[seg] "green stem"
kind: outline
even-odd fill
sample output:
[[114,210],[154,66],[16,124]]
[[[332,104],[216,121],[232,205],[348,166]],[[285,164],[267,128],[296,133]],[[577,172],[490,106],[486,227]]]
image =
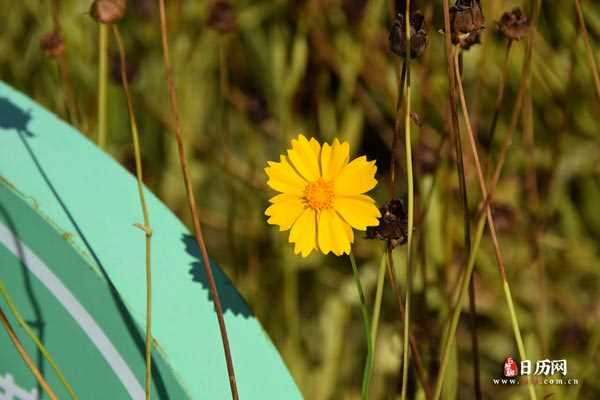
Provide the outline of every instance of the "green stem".
[[107,69],[107,59],[108,37],[108,26],[104,24],[99,24],[99,54],[98,99],[98,134],[97,141],[98,145],[101,149],[105,149],[106,143],[106,107]]
[[16,307],[3,282],[0,280],[0,293],[4,299],[5,302],[19,324],[35,344],[43,356],[48,362],[56,374],[58,378],[65,387],[71,398],[75,400],[78,399],[77,395],[59,367],[49,353],[44,345],[26,322]]
[[461,311],[465,296],[468,290],[478,251],[485,227],[486,217],[485,212],[479,216],[473,246],[470,254],[466,271],[462,279],[458,298],[452,313],[446,342],[442,353],[440,366],[433,399],[439,400],[443,385],[445,372],[448,365],[450,350],[455,337],[457,327]]
[[381,259],[378,272],[378,277],[377,282],[375,302],[373,309],[373,317],[371,323],[371,339],[373,347],[373,354],[375,351],[375,347],[379,324],[383,290],[385,282],[386,268],[386,253],[384,252]]
[[406,165],[408,194],[408,215],[407,238],[407,287],[405,299],[404,329],[403,338],[403,373],[401,393],[401,399],[406,400],[408,381],[409,357],[410,314],[411,308],[412,282],[412,237],[414,222],[414,182],[412,160],[412,150],[410,124],[411,102],[410,65],[410,0],[406,0],[405,5],[406,69],[406,92],[405,135]]
[[[503,287],[510,315],[514,333],[520,358],[523,360],[527,360],[527,357],[519,326],[518,321],[516,314],[509,285],[507,280],[503,280]],[[529,392],[530,398],[534,400],[537,399],[536,392],[530,379],[527,384]]]
[[363,372],[363,377],[361,395],[362,400],[368,400],[368,394],[370,377],[370,373],[372,366],[372,344],[370,330],[369,314],[366,303],[364,294],[360,280],[356,263],[353,253],[350,251],[349,256],[358,293],[361,305],[364,332],[367,342],[367,360],[366,360]]
[[132,99],[130,94],[126,71],[126,64],[125,51],[117,25],[113,25],[113,30],[119,50],[121,67],[121,77],[127,102],[129,116],[134,149],[137,184],[143,216],[143,225],[137,224],[134,225],[144,231],[146,240],[146,258],[145,256],[146,266],[146,350],[145,354],[146,364],[146,377],[145,386],[146,400],[150,400],[151,384],[152,346],[152,286],[151,263],[151,239],[153,232],[150,223],[149,215],[145,199],[144,191],[142,163],[138,129],[133,107]]

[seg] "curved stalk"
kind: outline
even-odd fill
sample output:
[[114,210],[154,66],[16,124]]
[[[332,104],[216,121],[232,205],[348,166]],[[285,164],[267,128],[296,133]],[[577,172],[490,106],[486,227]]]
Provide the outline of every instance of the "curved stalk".
[[122,41],[117,25],[113,25],[113,30],[119,50],[122,82],[127,101],[128,110],[134,149],[136,172],[137,183],[140,201],[143,214],[143,225],[137,224],[134,225],[144,231],[146,240],[146,348],[145,354],[146,366],[145,386],[146,400],[150,400],[151,388],[152,346],[152,291],[151,256],[151,238],[153,233],[150,223],[149,214],[145,200],[143,178],[143,173],[138,129],[133,107],[132,99],[130,94],[126,70],[126,59],[124,47]]
[[[487,219],[489,228],[502,281],[506,300],[510,315],[514,333],[520,357],[523,361],[527,358],[514,306],[512,297],[505,270],[504,262],[496,232],[495,225],[491,211],[490,201],[484,203],[484,212]],[[480,187],[484,201],[488,196],[485,181],[478,154],[477,146],[471,125],[463,89],[459,66],[459,50],[457,47],[454,59],[454,66],[458,91],[463,115],[468,134],[472,155],[476,165],[476,169]],[[530,381],[528,387],[531,399],[536,400],[536,393]]]
[[175,137],[177,142],[179,158],[183,175],[186,191],[189,209],[192,216],[194,232],[198,247],[202,256],[203,266],[207,276],[211,297],[214,303],[218,321],[223,347],[229,380],[232,399],[235,400],[239,399],[235,374],[227,332],[221,303],[210,263],[206,246],[203,235],[199,217],[198,218],[197,208],[184,146],[181,122],[177,105],[177,100],[169,53],[165,4],[164,0],[159,0],[159,4],[160,24],[165,74],[171,110],[175,121]]

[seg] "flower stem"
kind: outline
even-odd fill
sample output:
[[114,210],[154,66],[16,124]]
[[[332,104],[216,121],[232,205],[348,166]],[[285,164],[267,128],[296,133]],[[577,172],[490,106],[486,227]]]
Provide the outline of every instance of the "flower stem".
[[378,272],[377,285],[376,290],[375,303],[373,307],[373,317],[371,323],[371,340],[373,348],[373,357],[375,350],[375,346],[378,330],[380,318],[380,313],[382,300],[383,290],[385,284],[386,266],[386,253],[384,252],[381,259]]
[[98,94],[98,129],[97,144],[101,149],[105,149],[106,143],[106,100],[107,78],[107,58],[108,36],[108,26],[104,24],[99,24],[99,49]]
[[10,310],[19,324],[35,344],[43,356],[48,362],[67,391],[72,399],[77,400],[78,398],[72,387],[57,364],[51,356],[46,348],[24,319],[16,307],[3,282],[0,280],[0,292]]
[[19,353],[21,357],[33,374],[40,385],[48,395],[51,400],[57,400],[58,398],[36,366],[35,365],[31,358],[27,353],[20,341],[16,335],[2,308],[0,306],[0,320],[4,328],[15,347]]
[[146,252],[146,348],[145,356],[146,362],[146,379],[145,386],[146,400],[150,400],[151,388],[152,346],[152,291],[151,258],[151,238],[153,233],[151,228],[148,210],[145,200],[143,178],[143,174],[141,154],[138,129],[133,107],[132,99],[130,94],[126,70],[126,59],[124,47],[122,41],[117,25],[113,25],[113,30],[119,50],[121,69],[121,77],[127,101],[132,136],[134,149],[137,184],[143,216],[143,225],[135,225],[145,232]]
[[364,333],[367,341],[367,357],[363,372],[361,395],[362,400],[368,399],[369,384],[370,378],[370,373],[372,366],[372,343],[370,331],[370,323],[369,314],[366,303],[364,294],[360,280],[356,263],[353,253],[350,251],[349,256],[360,301],[363,320]]
[[405,296],[404,330],[403,337],[403,374],[401,392],[401,399],[406,400],[408,381],[409,357],[410,318],[412,287],[412,237],[414,222],[414,181],[412,161],[412,149],[410,124],[411,102],[410,63],[410,0],[405,0],[405,25],[406,59],[405,63],[406,67],[406,94],[405,121],[405,144],[408,199],[407,249],[407,288]]

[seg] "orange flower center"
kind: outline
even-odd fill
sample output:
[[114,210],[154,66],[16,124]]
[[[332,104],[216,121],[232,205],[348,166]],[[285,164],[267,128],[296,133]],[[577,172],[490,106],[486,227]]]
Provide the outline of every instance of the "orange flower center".
[[334,193],[333,183],[325,181],[321,177],[316,181],[312,182],[307,185],[304,191],[304,196],[306,201],[310,207],[316,210],[328,209],[333,207]]

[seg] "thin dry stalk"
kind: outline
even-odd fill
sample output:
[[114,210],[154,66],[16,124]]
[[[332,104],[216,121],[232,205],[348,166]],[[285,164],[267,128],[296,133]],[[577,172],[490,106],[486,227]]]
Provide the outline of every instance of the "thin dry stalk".
[[198,215],[185,149],[183,142],[182,126],[178,109],[174,82],[169,53],[166,16],[164,0],[159,0],[160,21],[165,77],[167,84],[169,95],[170,106],[175,122],[175,135],[177,143],[180,162],[187,195],[188,203],[193,221],[193,225],[196,241],[203,258],[203,264],[206,274],[212,299],[214,303],[219,325],[227,368],[232,398],[235,400],[239,399],[233,363],[221,303],[214,278]]
[[[456,96],[457,85],[452,58],[453,51],[451,39],[450,12],[449,4],[448,0],[443,0],[444,26],[445,36],[444,34],[447,60],[447,69],[449,84],[449,99],[451,116],[450,133],[454,140],[456,160],[463,211],[463,230],[465,246],[468,254],[472,254],[470,223],[470,219],[467,194],[462,145],[456,105]],[[469,293],[470,311],[472,324],[471,335],[473,347],[474,372],[475,388],[475,395],[478,400],[481,399],[479,361],[478,347],[476,333],[476,296],[473,278],[474,270],[470,276],[469,287]]]
[[0,306],[0,320],[3,326],[9,337],[13,343],[16,349],[19,353],[21,357],[33,374],[40,385],[48,395],[51,400],[57,400],[58,398],[36,366],[31,358],[27,353],[25,349],[18,338],[15,333],[2,308]]
[[[511,295],[505,269],[504,260],[501,252],[489,201],[483,206],[492,240],[499,271],[502,279],[512,320],[514,332],[521,359],[527,359],[520,330],[514,309],[513,301]],[[471,148],[473,158],[475,162],[478,179],[483,199],[488,197],[484,176],[479,159],[476,141],[472,128],[469,116],[463,89],[459,66],[459,49],[457,46],[454,61],[454,66],[459,93],[459,97]],[[535,392],[531,383],[528,386],[530,397],[535,400],[536,396]]]
[[583,12],[580,0],[575,0],[576,7],[579,21],[581,26],[583,36],[588,58],[589,65],[594,78],[596,93],[600,101],[600,77],[597,66],[592,47],[590,41],[589,34],[586,26]]
[[529,86],[531,77],[531,69],[533,54],[533,44],[536,31],[536,27],[541,7],[541,0],[538,0],[535,5],[532,23],[529,29],[529,33],[525,59],[518,91],[510,123],[509,128],[503,140],[498,161],[489,185],[487,186],[488,194],[482,207],[486,207],[494,193],[498,182],[511,145],[514,133],[516,130],[518,122],[522,109],[525,93]]

